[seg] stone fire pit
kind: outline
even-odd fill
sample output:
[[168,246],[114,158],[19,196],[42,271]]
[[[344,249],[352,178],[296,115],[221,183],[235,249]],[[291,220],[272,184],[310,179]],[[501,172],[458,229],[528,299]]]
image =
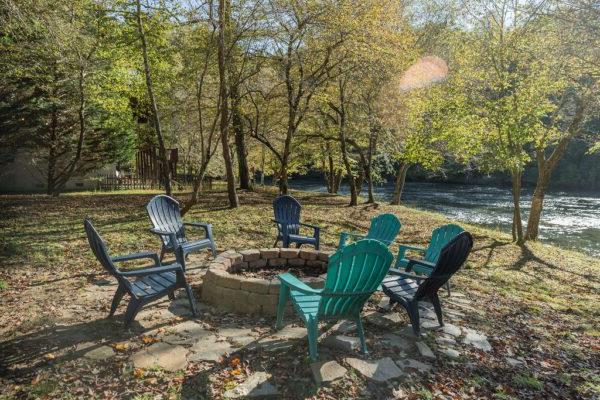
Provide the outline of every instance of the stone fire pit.
[[[276,315],[280,282],[276,277],[275,272],[280,273],[285,272],[286,268],[301,269],[305,267],[313,272],[321,270],[321,277],[299,277],[311,287],[318,288],[323,286],[327,269],[327,264],[330,253],[308,249],[280,248],[240,250],[239,252],[231,250],[222,253],[211,262],[205,275],[202,287],[202,300],[226,311],[254,314]],[[245,276],[254,272],[264,271],[270,269],[274,270],[271,279]]]

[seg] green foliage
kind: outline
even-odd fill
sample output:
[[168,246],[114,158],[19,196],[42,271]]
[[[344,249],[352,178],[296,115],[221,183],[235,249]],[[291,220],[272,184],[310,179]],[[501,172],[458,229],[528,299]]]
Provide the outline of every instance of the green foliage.
[[526,389],[537,391],[541,391],[545,385],[533,376],[520,374],[518,374],[513,377],[513,383],[519,387]]

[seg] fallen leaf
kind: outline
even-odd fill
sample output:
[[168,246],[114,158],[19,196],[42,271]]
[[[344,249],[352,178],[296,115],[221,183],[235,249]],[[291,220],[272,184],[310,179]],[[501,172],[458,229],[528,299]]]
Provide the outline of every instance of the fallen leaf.
[[144,370],[141,368],[136,368],[134,371],[133,376],[139,379],[140,379],[144,377]]
[[127,350],[129,347],[129,343],[125,342],[120,342],[122,343],[115,343],[113,347],[115,351],[121,352]]

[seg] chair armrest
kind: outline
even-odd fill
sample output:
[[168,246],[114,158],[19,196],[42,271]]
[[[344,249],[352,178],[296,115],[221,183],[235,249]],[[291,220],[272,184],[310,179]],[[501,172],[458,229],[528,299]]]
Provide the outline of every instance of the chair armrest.
[[183,225],[186,226],[196,227],[205,229],[205,230],[210,228],[212,225],[208,223],[196,222],[184,222]]
[[177,263],[172,264],[149,268],[145,268],[136,270],[126,271],[120,271],[120,275],[127,277],[137,277],[166,272],[175,272],[183,274],[183,269],[181,265]]
[[118,256],[111,258],[114,263],[129,261],[134,260],[147,258],[152,259],[155,263],[156,266],[160,266],[160,261],[158,256],[156,253],[148,252],[141,252],[139,253],[135,253],[127,255]]
[[427,269],[433,270],[436,266],[436,264],[423,260],[409,259],[409,262],[406,268],[406,271],[411,271],[413,267],[414,266],[423,267]]
[[306,223],[300,223],[302,222],[298,223],[299,225],[308,227],[312,228],[316,230],[320,230],[320,227],[315,225]]
[[413,274],[394,268],[390,268],[388,272],[391,275],[401,276],[407,278],[413,279],[421,281],[426,279],[429,277],[415,274]]
[[311,294],[320,295],[323,289],[314,289],[309,286],[300,280],[290,273],[284,273],[278,275],[278,279],[280,280],[281,284],[287,286],[304,294]]
[[398,256],[399,260],[405,258],[405,255],[408,250],[424,253],[425,253],[427,249],[418,247],[406,245],[399,245]]
[[175,232],[169,231],[164,231],[157,228],[150,228],[150,232],[156,234],[160,236],[168,236],[172,246],[176,247],[177,245],[177,241]]

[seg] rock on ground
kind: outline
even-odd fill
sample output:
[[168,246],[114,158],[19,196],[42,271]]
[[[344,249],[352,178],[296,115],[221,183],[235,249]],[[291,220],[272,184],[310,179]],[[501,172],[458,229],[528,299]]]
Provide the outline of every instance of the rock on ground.
[[86,352],[83,357],[90,359],[95,360],[104,360],[113,356],[114,352],[113,348],[109,346],[104,345]]
[[345,362],[364,376],[376,382],[383,382],[400,377],[404,372],[396,365],[392,359],[388,357],[383,358],[378,360],[363,360],[355,358],[346,358]]
[[210,361],[217,362],[221,360],[221,358],[231,352],[234,348],[228,341],[217,341],[217,336],[210,336],[202,339],[196,342],[190,349],[191,353],[188,357],[189,361],[199,362],[200,361]]
[[136,353],[132,357],[132,362],[136,368],[150,368],[154,366],[158,366],[168,371],[175,371],[186,368],[187,362],[187,357],[186,359],[187,350],[181,346],[168,344],[163,342],[152,344],[152,345]]
[[426,358],[435,358],[435,356],[433,352],[428,345],[423,342],[416,342],[417,347],[421,356],[425,357]]
[[322,343],[323,346],[347,352],[357,350],[360,346],[360,342],[359,338],[350,336],[340,335],[331,335],[326,338]]
[[269,382],[271,375],[265,372],[256,372],[251,375],[242,383],[236,387],[223,393],[225,398],[252,398],[263,397],[278,396],[279,394],[277,387],[273,384]]
[[320,362],[312,363],[310,367],[313,375],[314,380],[318,385],[325,384],[332,382],[342,377],[346,374],[347,371],[348,370],[335,361],[327,361],[325,362]]
[[463,340],[464,344],[470,345],[478,349],[488,352],[492,350],[491,346],[487,339],[486,335],[482,333],[472,329],[467,328],[463,328],[465,331],[466,335]]

